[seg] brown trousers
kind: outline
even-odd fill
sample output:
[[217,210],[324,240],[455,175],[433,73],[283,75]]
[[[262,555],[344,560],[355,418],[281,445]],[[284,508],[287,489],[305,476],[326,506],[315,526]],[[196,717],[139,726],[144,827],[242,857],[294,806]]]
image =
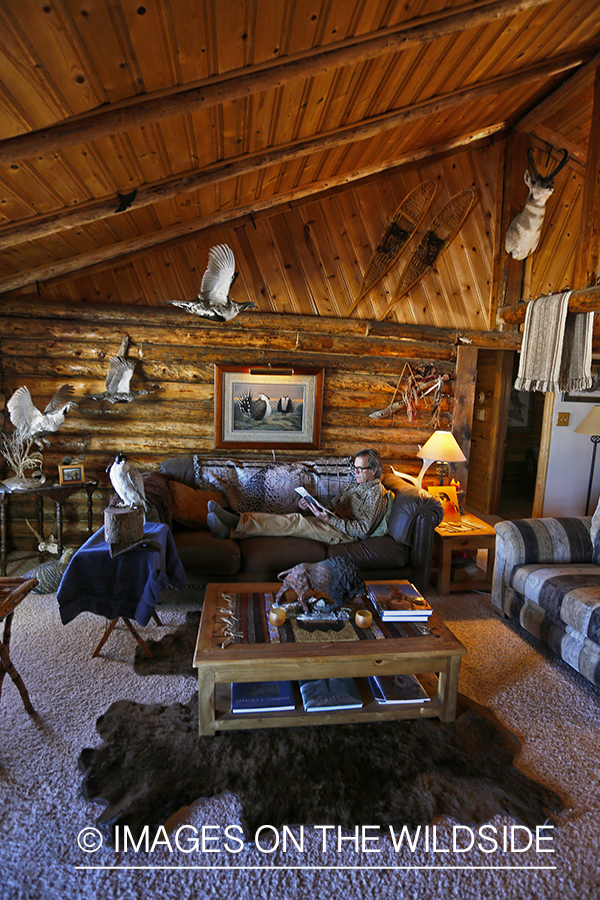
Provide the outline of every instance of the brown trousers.
[[240,538],[262,536],[284,537],[291,536],[309,538],[330,544],[347,543],[354,540],[335,527],[312,517],[305,517],[299,513],[281,514],[259,513],[241,513],[238,525],[231,533],[231,537]]

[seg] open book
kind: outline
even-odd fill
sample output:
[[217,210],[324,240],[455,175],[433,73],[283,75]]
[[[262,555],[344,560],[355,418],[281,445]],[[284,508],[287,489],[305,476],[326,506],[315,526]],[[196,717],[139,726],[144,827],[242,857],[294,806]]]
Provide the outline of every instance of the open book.
[[324,505],[310,494],[305,488],[300,486],[295,488],[295,491],[303,497],[306,501],[323,510],[330,512]]

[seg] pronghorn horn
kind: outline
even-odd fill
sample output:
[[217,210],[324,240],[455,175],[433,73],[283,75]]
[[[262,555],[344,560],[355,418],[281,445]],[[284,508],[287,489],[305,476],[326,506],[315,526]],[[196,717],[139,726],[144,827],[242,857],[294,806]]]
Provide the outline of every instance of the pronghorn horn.
[[43,539],[39,533],[35,530],[31,524],[28,519],[26,519],[26,523],[27,525],[34,534],[40,544],[43,540]]

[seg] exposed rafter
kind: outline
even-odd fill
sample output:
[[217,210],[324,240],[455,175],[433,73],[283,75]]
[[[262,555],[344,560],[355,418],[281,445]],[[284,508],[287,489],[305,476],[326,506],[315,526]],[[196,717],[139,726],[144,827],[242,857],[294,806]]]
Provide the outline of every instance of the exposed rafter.
[[297,54],[284,60],[229,73],[226,77],[208,80],[194,87],[177,88],[151,97],[143,96],[130,101],[69,119],[47,128],[5,139],[0,144],[0,164],[5,165],[36,155],[47,154],[71,146],[124,132],[130,129],[219,104],[247,97],[258,92],[279,87],[298,78],[308,78],[338,68],[404,50],[408,47],[428,42],[514,15],[522,11],[548,4],[551,0],[495,0],[475,5],[469,4],[456,11],[446,11],[398,25],[377,34],[359,37],[307,53]]
[[[340,127],[335,131],[211,165],[199,171],[186,173],[155,184],[139,188],[130,209],[137,209],[231,178],[237,177],[294,159],[372,137],[411,121],[438,113],[475,100],[545,78],[553,77],[582,63],[583,57],[579,55],[559,58],[519,72],[479,83],[476,85],[436,96],[423,103],[418,103],[371,118],[360,123]],[[18,244],[115,215],[116,197],[110,197],[103,200],[79,204],[75,209],[70,208],[0,226],[0,248]],[[503,122],[492,129],[483,129],[488,134],[505,127]]]
[[[568,312],[572,313],[593,312],[600,312],[600,285],[596,285],[591,287],[573,291],[569,297]],[[522,324],[525,320],[526,311],[529,301],[519,303],[512,306],[508,306],[500,310],[498,314],[502,321],[511,324]]]

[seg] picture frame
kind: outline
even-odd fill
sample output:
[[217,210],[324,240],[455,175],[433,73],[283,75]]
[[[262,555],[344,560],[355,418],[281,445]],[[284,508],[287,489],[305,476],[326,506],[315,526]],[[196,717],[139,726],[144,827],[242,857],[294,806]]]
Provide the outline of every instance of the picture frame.
[[507,428],[509,432],[526,432],[531,430],[533,426],[534,412],[534,403],[535,399],[534,392],[517,390],[513,387],[510,395]]
[[59,476],[59,485],[69,485],[79,483],[83,483],[85,480],[84,466],[80,464],[62,465],[58,464]]
[[324,378],[324,368],[287,368],[214,365],[215,399],[215,449],[320,449]]
[[428,491],[439,499],[442,504],[444,511],[443,522],[460,522],[461,518],[456,487],[449,485],[434,485],[428,487]]

